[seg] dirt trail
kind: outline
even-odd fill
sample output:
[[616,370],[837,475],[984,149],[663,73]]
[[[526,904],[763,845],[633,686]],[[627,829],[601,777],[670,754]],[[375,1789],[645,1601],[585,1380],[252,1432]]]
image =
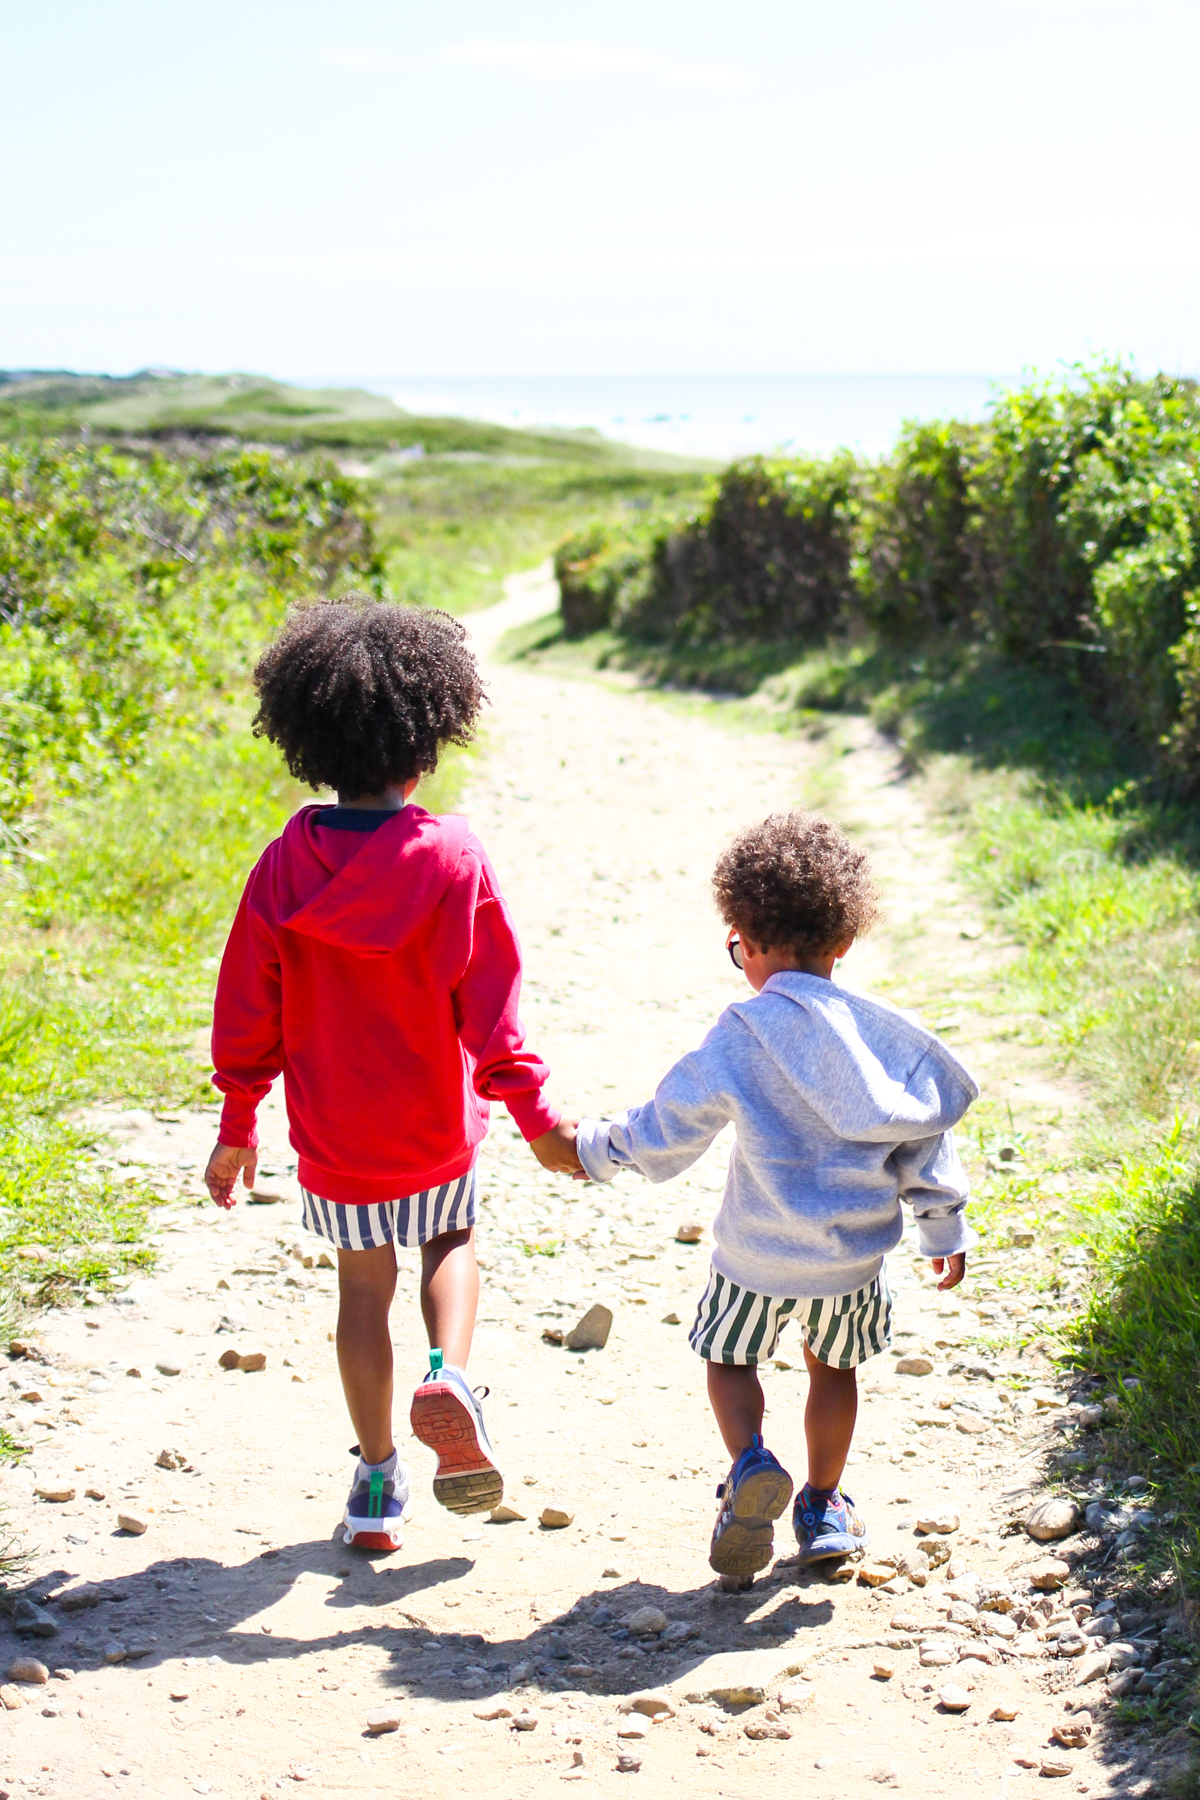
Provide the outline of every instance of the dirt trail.
[[[1080,1667],[1037,1638],[1026,1572],[1043,1552],[998,1530],[1037,1485],[1046,1424],[1028,1395],[1010,1405],[1002,1355],[973,1376],[960,1342],[1029,1313],[1037,1297],[996,1293],[997,1259],[954,1295],[938,1297],[907,1241],[891,1262],[900,1352],[928,1354],[931,1375],[899,1374],[895,1356],[870,1363],[848,1484],[868,1522],[874,1552],[925,1570],[914,1521],[930,1513],[959,1515],[951,1556],[921,1589],[900,1572],[888,1591],[796,1574],[785,1519],[774,1570],[745,1597],[717,1593],[705,1559],[723,1456],[686,1334],[708,1253],[673,1241],[677,1222],[714,1214],[729,1146],[722,1142],[685,1179],[656,1190],[630,1177],[601,1193],[543,1176],[501,1114],[484,1149],[480,1241],[486,1281],[472,1376],[492,1389],[487,1413],[518,1522],[460,1521],[431,1501],[431,1459],[396,1420],[415,1485],[406,1545],[391,1559],[349,1555],[336,1528],[352,1463],[333,1359],[334,1274],[302,1263],[292,1156],[277,1095],[266,1110],[261,1184],[285,1195],[225,1217],[198,1202],[213,1115],[107,1115],[108,1156],[161,1182],[160,1270],[108,1302],[37,1320],[45,1365],[11,1365],[9,1425],[36,1448],[25,1467],[2,1478],[14,1529],[37,1548],[34,1582],[58,1635],[8,1641],[4,1662],[24,1649],[65,1670],[0,1716],[0,1786],[8,1795],[139,1796],[410,1793],[542,1796],[577,1778],[588,1792],[679,1787],[691,1794],[1007,1794],[1036,1779]],[[892,918],[849,962],[845,979],[920,1005],[961,1043],[993,1093],[1021,1082],[1027,1114],[1070,1104],[1032,1060],[967,1011],[972,984],[1002,952],[972,931],[973,907],[953,876],[952,849],[883,744],[862,730],[836,747],[743,730],[603,684],[494,666],[489,743],[465,802],[515,908],[527,955],[526,1022],[566,1107],[601,1110],[639,1098],[739,990],[706,891],[714,853],[739,823],[830,789],[875,850]],[[769,1442],[802,1477],[800,1346],[785,1335],[769,1383]],[[552,601],[541,571],[509,583],[509,599],[474,625],[481,648]],[[394,1316],[399,1388],[425,1367],[410,1251]],[[542,1340],[599,1299],[616,1313],[607,1348],[577,1357]],[[1094,1747],[1067,1751],[1070,1791],[1118,1792]],[[1013,1615],[975,1611],[972,1578],[1014,1589]],[[217,1359],[228,1349],[266,1352],[261,1373],[222,1372]],[[653,1687],[675,1708],[656,1722],[621,1705]],[[641,1636],[624,1622],[641,1607],[661,1608],[667,1627]],[[938,1707],[947,1678],[969,1690],[965,1714]],[[399,1729],[369,1738],[367,1712],[390,1705]],[[774,1696],[800,1670],[812,1684],[783,1712]],[[142,1513],[145,1535],[118,1532],[119,1511]],[[538,1525],[548,1504],[573,1515],[563,1530]],[[537,1716],[519,1731],[496,1709]]]

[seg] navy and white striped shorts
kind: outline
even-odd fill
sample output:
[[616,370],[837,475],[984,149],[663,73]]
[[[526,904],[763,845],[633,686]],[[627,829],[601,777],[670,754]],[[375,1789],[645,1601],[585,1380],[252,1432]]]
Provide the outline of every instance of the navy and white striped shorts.
[[319,1197],[302,1188],[302,1222],[304,1227],[342,1250],[376,1249],[390,1241],[402,1247],[418,1247],[443,1234],[470,1228],[475,1222],[477,1181],[476,1167],[452,1181],[406,1197],[379,1203],[358,1205],[339,1203]]
[[728,1366],[754,1366],[773,1357],[782,1328],[793,1318],[800,1323],[804,1342],[816,1360],[836,1368],[849,1369],[884,1351],[891,1342],[891,1298],[884,1267],[873,1283],[841,1296],[814,1299],[794,1298],[777,1299],[744,1289],[712,1269],[689,1336],[690,1345],[703,1359]]

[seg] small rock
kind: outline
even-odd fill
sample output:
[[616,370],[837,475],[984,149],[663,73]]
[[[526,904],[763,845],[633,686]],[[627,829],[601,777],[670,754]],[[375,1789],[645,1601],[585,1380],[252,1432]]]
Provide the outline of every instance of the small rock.
[[1020,1709],[1012,1702],[999,1702],[993,1708],[989,1715],[989,1719],[994,1722],[1011,1722],[1017,1718]]
[[1083,1710],[1072,1715],[1068,1720],[1055,1724],[1051,1732],[1051,1739],[1062,1748],[1077,1749],[1085,1747],[1090,1738],[1092,1727],[1091,1714]]
[[856,1574],[858,1581],[869,1587],[879,1587],[893,1580],[896,1572],[890,1565],[874,1562],[865,1562],[857,1566]]
[[895,1665],[890,1661],[878,1660],[873,1663],[873,1678],[882,1681],[888,1681],[893,1678],[895,1671]]
[[[1083,1657],[1078,1666],[1075,1678],[1075,1686],[1080,1687],[1103,1679],[1108,1673],[1111,1666],[1111,1658],[1108,1650],[1102,1650]],[[1060,1655],[1062,1654],[1060,1639]]]
[[946,1712],[957,1713],[965,1712],[971,1704],[971,1697],[965,1689],[954,1684],[946,1684],[938,1690],[939,1702]]
[[70,1502],[76,1498],[76,1488],[72,1485],[61,1482],[49,1482],[35,1486],[34,1490],[36,1497],[48,1502],[59,1504]]
[[679,1316],[675,1311],[671,1311],[662,1318],[661,1323],[671,1326],[677,1326],[682,1322]]
[[184,1687],[172,1687],[169,1691],[169,1697],[172,1702],[181,1703],[187,1701],[190,1697],[190,1691]]
[[669,1696],[661,1690],[645,1690],[635,1694],[623,1702],[619,1710],[628,1710],[650,1718],[665,1714],[671,1717],[675,1717],[675,1708]]
[[501,1503],[491,1509],[489,1516],[490,1522],[500,1524],[519,1522],[525,1522],[527,1516],[505,1503]]
[[901,1357],[895,1364],[896,1373],[913,1376],[927,1376],[933,1374],[933,1363],[928,1357],[918,1354]]
[[1040,1772],[1043,1777],[1066,1777],[1072,1775],[1075,1766],[1070,1759],[1052,1755],[1047,1755],[1040,1759]]
[[646,1728],[642,1723],[630,1724],[619,1727],[616,1734],[619,1739],[628,1740],[643,1740],[646,1735]]
[[960,1527],[959,1515],[952,1513],[945,1513],[921,1517],[916,1520],[914,1527],[916,1533],[923,1536],[938,1534],[949,1535],[958,1531]]
[[36,1604],[27,1596],[21,1596],[16,1602],[13,1614],[14,1629],[18,1635],[49,1638],[58,1635],[59,1627],[52,1615]]
[[615,1404],[618,1397],[614,1390],[600,1390],[595,1393],[594,1397],[599,1404],[607,1406]]
[[118,1529],[131,1535],[140,1536],[147,1531],[149,1524],[149,1519],[142,1515],[132,1512],[122,1511],[118,1513],[117,1522]]
[[1089,1640],[1076,1628],[1067,1625],[1059,1633],[1057,1639],[1057,1652],[1060,1657],[1083,1657],[1090,1647]]
[[1068,1564],[1058,1559],[1048,1559],[1033,1567],[1029,1573],[1029,1582],[1032,1587],[1042,1592],[1053,1592],[1064,1586],[1071,1576],[1071,1570]]
[[238,1367],[242,1372],[248,1373],[262,1371],[267,1366],[267,1357],[264,1351],[256,1351],[242,1354],[239,1358]]
[[180,1361],[168,1355],[158,1360],[155,1365],[157,1372],[165,1377],[176,1377],[182,1373],[182,1365]]
[[185,1469],[188,1465],[185,1455],[181,1452],[164,1447],[158,1454],[156,1458],[155,1466],[168,1471],[177,1471]]
[[380,1735],[398,1730],[403,1721],[403,1715],[398,1707],[383,1707],[368,1712],[366,1719],[366,1731],[372,1735]]
[[612,1580],[621,1578],[621,1570],[612,1564],[604,1568],[602,1572],[602,1579]]
[[926,1560],[927,1567],[934,1568],[950,1562],[951,1551],[945,1537],[927,1537],[921,1541],[918,1547],[921,1554]]
[[957,1431],[965,1435],[981,1435],[989,1429],[990,1421],[973,1412],[960,1412],[955,1414],[954,1420]]
[[1107,1693],[1114,1698],[1120,1698],[1130,1691],[1140,1678],[1140,1671],[1136,1668],[1131,1667],[1110,1676],[1107,1683]]
[[102,1488],[94,1486],[89,1486],[85,1491],[85,1497],[94,1501],[103,1501],[106,1497],[106,1490]]
[[501,1702],[497,1702],[475,1709],[474,1717],[485,1722],[492,1722],[513,1717],[511,1708]]
[[522,1732],[534,1731],[538,1724],[538,1715],[526,1710],[512,1717],[510,1723],[511,1729]]
[[1067,1537],[1077,1530],[1082,1518],[1081,1510],[1074,1500],[1058,1496],[1048,1496],[1035,1504],[1025,1519],[1025,1530],[1030,1537],[1039,1542],[1053,1541]]
[[543,1508],[539,1516],[539,1522],[543,1528],[555,1530],[564,1528],[572,1524],[574,1515],[560,1508],[549,1505]]
[[803,1682],[793,1682],[782,1687],[778,1696],[778,1707],[781,1712],[799,1714],[806,1712],[813,1706],[815,1698],[815,1690],[811,1683]]
[[941,1642],[922,1646],[919,1653],[920,1666],[934,1668],[948,1666],[957,1661],[957,1652]]
[[104,1656],[106,1664],[115,1665],[125,1662],[128,1657],[128,1646],[116,1640],[108,1642],[104,1650]]
[[23,1704],[19,1690],[15,1686],[6,1683],[0,1686],[0,1704],[6,1711],[15,1710]]
[[711,1688],[700,1698],[728,1708],[759,1705],[764,1702],[765,1692],[761,1686],[753,1684],[735,1684]]
[[629,1753],[622,1753],[617,1757],[616,1771],[624,1774],[637,1773],[641,1767],[641,1758]]
[[665,1613],[660,1609],[651,1605],[647,1605],[635,1610],[624,1622],[628,1630],[635,1636],[657,1636],[666,1630],[669,1621]]
[[744,1736],[753,1741],[782,1740],[790,1740],[792,1735],[790,1727],[781,1723],[770,1722],[764,1721],[747,1723],[743,1728]]
[[240,1354],[235,1348],[230,1347],[221,1354],[218,1360],[220,1369],[231,1371],[238,1369],[240,1364]]
[[680,1223],[677,1227],[675,1235],[675,1241],[686,1244],[695,1244],[702,1240],[704,1229],[703,1225],[697,1221],[689,1220]]
[[542,1332],[542,1341],[556,1347],[562,1346],[564,1335],[562,1329],[557,1327],[545,1327]]
[[613,1312],[606,1306],[597,1302],[591,1307],[566,1336],[564,1340],[566,1347],[572,1350],[603,1349],[607,1343],[613,1321]]
[[49,1679],[49,1669],[38,1658],[23,1656],[15,1659],[9,1666],[8,1673],[10,1682],[22,1682],[43,1686]]
[[263,1205],[273,1205],[284,1201],[287,1196],[281,1188],[268,1184],[255,1184],[248,1197],[248,1203]]

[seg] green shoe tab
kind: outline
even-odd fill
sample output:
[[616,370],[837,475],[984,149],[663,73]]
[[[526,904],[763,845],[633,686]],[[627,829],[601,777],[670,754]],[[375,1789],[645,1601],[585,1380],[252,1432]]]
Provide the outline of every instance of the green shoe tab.
[[383,1517],[383,1498],[384,1478],[382,1473],[378,1470],[371,1472],[369,1484],[368,1516],[375,1518]]
[[439,1348],[431,1348],[429,1354],[430,1368],[431,1372],[437,1373],[443,1369],[444,1361],[443,1351]]

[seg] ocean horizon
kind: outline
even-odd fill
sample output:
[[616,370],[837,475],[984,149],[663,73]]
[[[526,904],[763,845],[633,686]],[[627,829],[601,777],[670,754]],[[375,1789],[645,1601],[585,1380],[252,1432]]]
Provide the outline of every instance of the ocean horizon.
[[356,377],[352,384],[389,396],[408,413],[464,417],[514,427],[591,428],[612,439],[667,453],[725,461],[741,456],[778,451],[824,455],[843,447],[872,458],[888,452],[906,420],[982,419],[995,395],[1017,377],[982,375],[871,376],[735,375]]

